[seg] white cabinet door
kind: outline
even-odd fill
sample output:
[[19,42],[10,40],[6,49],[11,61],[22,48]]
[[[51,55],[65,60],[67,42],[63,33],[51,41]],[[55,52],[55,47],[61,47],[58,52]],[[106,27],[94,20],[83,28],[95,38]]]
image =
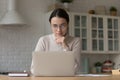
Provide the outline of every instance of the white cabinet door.
[[86,53],[89,52],[89,46],[88,48],[89,44],[88,46],[89,37],[88,34],[89,36],[88,27],[88,15],[84,14],[75,13],[71,13],[70,16],[70,24],[71,32],[72,36],[79,37],[81,38],[81,48],[83,53],[86,52]]
[[105,41],[105,34],[106,34],[104,25],[105,19],[104,18],[106,17],[102,16],[94,15],[89,15],[89,24],[88,22],[90,30],[90,36],[89,34],[90,38],[90,52],[93,53],[104,53],[105,51],[105,45],[104,47]]
[[106,25],[107,29],[106,33],[107,31],[107,47],[108,53],[119,53],[120,49],[120,18],[118,17],[106,17],[106,21],[107,27]]

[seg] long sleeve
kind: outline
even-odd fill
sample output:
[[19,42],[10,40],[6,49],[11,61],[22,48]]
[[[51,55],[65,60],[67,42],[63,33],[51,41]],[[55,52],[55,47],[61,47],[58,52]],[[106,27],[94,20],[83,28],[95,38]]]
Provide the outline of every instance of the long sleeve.
[[76,67],[76,71],[74,72],[79,73],[80,71],[80,61],[81,57],[80,59],[81,55],[80,56],[81,52],[81,48],[80,39],[76,40],[76,41],[74,45],[75,45],[73,48],[74,54],[75,52],[75,57]]
[[35,51],[45,51],[45,44],[42,36],[38,41],[38,42],[36,46]]
[[[43,40],[43,38],[40,38],[38,41],[38,42],[34,51],[44,51],[45,50],[44,47],[45,46]],[[34,65],[33,61],[33,59],[31,63],[31,68],[30,68],[32,75],[34,73],[33,68],[33,63]]]
[[[63,49],[64,48],[60,45],[56,44],[55,39],[53,35],[54,34],[50,35],[44,36],[39,39],[35,49],[35,51],[63,51],[61,50],[66,51],[73,51],[75,55],[75,60],[76,64],[75,67],[75,71],[77,74],[80,70],[80,61],[81,47],[80,38],[77,38],[69,36],[67,38],[67,42],[66,42],[68,46],[67,48]],[[33,64],[34,64],[32,60],[31,67],[31,73],[35,72],[33,70]]]
[[[75,66],[75,70],[76,74],[80,72],[80,60],[81,54],[80,56],[81,52],[81,42],[80,38],[75,38],[71,37],[73,38],[68,38],[68,43],[67,41],[68,45],[67,43],[68,47],[62,50],[67,51],[73,51],[75,56],[75,61],[76,65]],[[70,39],[70,44],[69,42]]]

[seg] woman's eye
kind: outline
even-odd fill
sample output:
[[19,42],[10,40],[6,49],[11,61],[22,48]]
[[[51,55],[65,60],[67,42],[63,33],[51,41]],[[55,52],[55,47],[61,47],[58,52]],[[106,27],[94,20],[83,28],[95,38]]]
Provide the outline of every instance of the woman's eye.
[[57,25],[53,25],[54,28],[57,28]]
[[64,28],[66,27],[63,25],[61,25],[62,30]]

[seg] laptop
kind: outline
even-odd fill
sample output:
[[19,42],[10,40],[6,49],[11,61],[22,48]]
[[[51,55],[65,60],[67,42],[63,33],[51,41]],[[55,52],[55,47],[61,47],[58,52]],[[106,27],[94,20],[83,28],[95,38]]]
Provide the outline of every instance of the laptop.
[[50,52],[33,52],[33,57],[32,55],[33,61],[33,76],[74,76],[75,74],[75,64],[74,53],[71,51],[58,51],[60,52],[56,51],[52,52],[54,51]]

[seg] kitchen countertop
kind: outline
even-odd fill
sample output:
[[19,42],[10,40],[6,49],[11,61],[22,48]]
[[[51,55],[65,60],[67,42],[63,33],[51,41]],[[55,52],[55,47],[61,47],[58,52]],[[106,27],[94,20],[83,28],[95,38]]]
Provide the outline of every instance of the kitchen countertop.
[[93,77],[89,76],[81,77],[83,76],[69,77],[36,77],[32,76],[26,77],[10,77],[6,75],[0,75],[0,80],[120,80],[120,75],[116,75],[104,76],[99,76]]

